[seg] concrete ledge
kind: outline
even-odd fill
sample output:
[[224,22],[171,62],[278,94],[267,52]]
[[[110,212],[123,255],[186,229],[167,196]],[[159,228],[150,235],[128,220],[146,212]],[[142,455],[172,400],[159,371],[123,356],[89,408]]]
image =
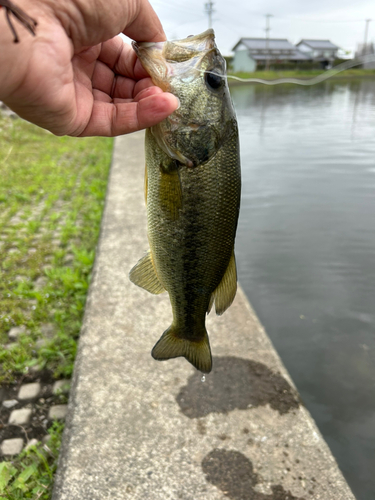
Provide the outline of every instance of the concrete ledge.
[[146,223],[143,190],[144,157],[142,133],[116,139],[113,161],[101,236],[76,363],[66,428],[52,500],[141,500],[216,500],[228,498],[236,500],[350,500],[354,498],[328,448],[307,411],[301,404],[292,382],[241,289],[232,307],[221,317],[209,316],[208,327],[214,359],[214,369],[204,380],[183,358],[160,363],[151,359],[150,350],[171,321],[171,311],[167,295],[153,296],[131,284],[128,279],[128,271],[147,250]]

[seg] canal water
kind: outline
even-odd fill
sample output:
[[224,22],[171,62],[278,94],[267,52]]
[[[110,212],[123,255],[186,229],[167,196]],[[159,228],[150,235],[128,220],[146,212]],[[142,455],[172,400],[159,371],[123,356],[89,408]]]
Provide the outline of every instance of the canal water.
[[375,500],[375,124],[375,79],[358,80],[333,80],[311,87],[284,85],[270,87],[253,84],[231,88],[239,123],[243,179],[242,205],[236,246],[239,280],[297,386],[305,404],[317,423],[355,495],[358,500]]

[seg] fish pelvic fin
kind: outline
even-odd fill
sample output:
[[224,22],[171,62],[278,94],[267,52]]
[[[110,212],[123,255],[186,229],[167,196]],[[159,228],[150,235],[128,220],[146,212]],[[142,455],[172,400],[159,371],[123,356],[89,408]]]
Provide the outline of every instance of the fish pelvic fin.
[[235,256],[233,250],[228,266],[224,275],[220,283],[211,295],[207,313],[209,313],[214,302],[215,302],[215,309],[217,315],[222,315],[225,311],[232,303],[235,297],[237,289],[237,276]]
[[136,285],[148,291],[153,294],[158,294],[162,293],[166,290],[161,283],[157,275],[153,265],[151,253],[149,250],[148,252],[144,257],[140,259],[136,265],[132,268],[129,274],[129,279]]
[[212,368],[212,359],[208,335],[204,325],[203,328],[202,337],[198,340],[191,340],[181,337],[178,327],[171,325],[163,334],[154,347],[151,354],[153,358],[160,361],[183,356],[198,370],[204,373],[209,373]]

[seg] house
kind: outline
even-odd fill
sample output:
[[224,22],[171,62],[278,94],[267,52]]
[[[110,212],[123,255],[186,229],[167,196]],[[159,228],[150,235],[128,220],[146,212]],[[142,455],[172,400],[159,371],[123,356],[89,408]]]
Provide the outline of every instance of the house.
[[233,48],[234,53],[233,64],[233,70],[236,72],[254,72],[258,66],[262,66],[266,64],[267,60],[274,63],[289,62],[305,62],[310,60],[309,56],[300,51],[286,39],[246,38],[241,38],[237,44]]
[[302,39],[296,46],[298,50],[302,52],[307,56],[314,62],[321,62],[324,67],[331,65],[334,60],[338,57],[338,51],[340,48],[328,40],[318,40]]

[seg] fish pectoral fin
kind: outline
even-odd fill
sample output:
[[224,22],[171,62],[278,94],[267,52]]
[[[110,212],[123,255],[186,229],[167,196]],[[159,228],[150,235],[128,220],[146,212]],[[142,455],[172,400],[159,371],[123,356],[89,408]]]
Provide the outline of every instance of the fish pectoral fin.
[[209,373],[212,368],[212,359],[208,336],[207,332],[204,327],[199,340],[191,340],[181,337],[178,327],[171,325],[163,334],[152,350],[152,357],[157,360],[165,360],[182,356],[186,358],[195,368],[204,373]]
[[179,211],[182,207],[182,192],[181,183],[178,171],[178,168],[168,172],[163,169],[162,170],[159,195],[160,205],[166,215],[167,216],[174,220],[178,219],[179,215]]
[[144,257],[140,259],[136,265],[132,268],[129,274],[129,279],[136,285],[148,291],[153,294],[158,294],[163,293],[165,289],[162,284],[161,284],[154,268],[150,251],[144,256]]
[[227,308],[231,305],[235,297],[237,289],[237,276],[235,256],[233,250],[228,266],[224,275],[220,283],[211,296],[209,305],[207,313],[209,313],[212,306],[215,301],[215,306],[216,314],[219,315],[223,314]]

